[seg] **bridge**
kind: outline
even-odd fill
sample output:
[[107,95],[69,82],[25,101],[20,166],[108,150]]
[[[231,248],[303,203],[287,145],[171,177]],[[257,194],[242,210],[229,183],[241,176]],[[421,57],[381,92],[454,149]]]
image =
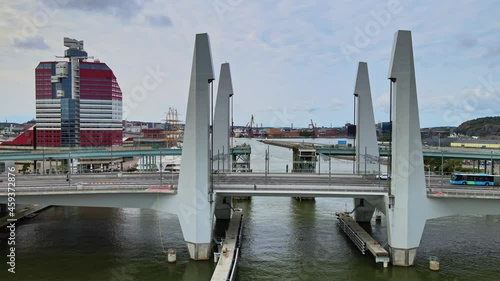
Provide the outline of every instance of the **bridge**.
[[[56,150],[48,149],[29,150],[4,152],[0,153],[0,161],[40,161],[52,159],[53,160],[65,160],[69,158],[78,159],[97,159],[119,157],[158,156],[182,156],[182,149],[154,148],[147,149],[130,147],[132,148],[97,149],[95,148],[82,150],[78,149]],[[494,150],[466,148],[438,147],[432,148],[428,147],[423,149],[423,156],[433,158],[461,159],[478,160],[491,160],[500,161],[500,151]],[[356,148],[350,148],[330,147],[318,144],[314,151],[318,154],[337,156],[352,156],[356,155]],[[264,143],[290,148],[299,144],[291,140],[290,145],[285,146],[272,140],[269,140]],[[248,150],[241,148],[231,148],[230,154],[242,154]],[[384,149],[379,149],[379,156],[391,156],[391,150]]]
[[[390,82],[391,101],[392,143],[390,173],[392,179],[386,185],[371,178],[335,175],[275,175],[271,174],[227,175],[213,173],[213,158],[217,156],[217,152],[229,147],[229,102],[233,94],[229,63],[222,63],[214,117],[210,115],[210,90],[215,77],[213,70],[208,34],[196,34],[184,136],[183,151],[160,151],[160,153],[178,153],[182,155],[181,170],[176,181],[172,174],[168,184],[168,178],[133,179],[127,175],[114,179],[110,177],[83,179],[74,174],[66,186],[64,177],[54,179],[37,176],[31,179],[20,177],[16,185],[16,202],[61,205],[130,208],[149,208],[177,215],[191,259],[206,260],[211,256],[213,219],[229,219],[232,211],[231,197],[236,195],[267,196],[322,196],[354,198],[355,221],[370,222],[376,208],[385,214],[388,222],[387,235],[392,264],[398,266],[413,266],[425,224],[428,219],[452,215],[469,215],[500,214],[497,189],[470,189],[456,188],[443,184],[426,186],[420,128],[411,33],[407,31],[398,31],[395,36],[388,77]],[[383,154],[377,146],[367,64],[360,61],[355,86],[355,96],[358,100],[356,146],[353,152],[339,150],[335,153],[350,153],[356,155],[358,168],[365,166],[370,171],[377,171],[377,164],[362,155],[370,155],[376,158]],[[73,157],[124,156],[133,156],[137,151],[82,151],[75,155],[71,152],[57,152],[64,160]],[[444,157],[444,151],[436,151],[435,157]],[[330,154],[333,150],[327,149],[315,153]],[[26,159],[31,160],[36,153],[25,154]],[[0,196],[0,203],[7,202],[7,196]],[[8,195],[3,187],[0,195]],[[8,155],[4,157],[21,157],[19,152],[16,156]],[[140,153],[159,153],[144,150]],[[211,134],[210,125],[217,133]],[[489,159],[482,154],[480,159]],[[42,159],[46,156],[42,150]]]
[[[257,174],[219,174],[214,177],[214,193],[223,196],[266,196],[289,197],[340,197],[359,198],[387,196],[388,192],[388,181],[376,179],[372,176],[364,176],[347,174],[323,175]],[[72,177],[71,182],[66,181],[66,176],[40,176],[36,175],[18,176],[16,182],[16,196],[20,196],[18,203],[35,203],[27,200],[25,196],[88,194],[105,194],[114,195],[122,193],[135,194],[139,193],[154,196],[163,196],[176,195],[178,187],[178,174],[165,175],[162,180],[158,174],[143,174],[131,173],[119,175],[115,173],[106,175],[76,175]],[[438,177],[432,177],[427,187],[427,196],[437,198],[463,198],[500,199],[500,187],[455,186],[448,183],[441,183],[442,179]],[[0,196],[8,194],[8,188],[0,188]],[[48,202],[40,202],[48,205],[53,204],[48,196]],[[77,206],[89,206],[87,204]]]

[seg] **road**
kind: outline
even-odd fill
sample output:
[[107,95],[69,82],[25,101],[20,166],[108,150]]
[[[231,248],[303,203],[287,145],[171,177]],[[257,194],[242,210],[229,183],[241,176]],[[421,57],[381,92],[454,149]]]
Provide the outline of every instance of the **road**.
[[[267,175],[254,173],[239,173],[237,174],[214,174],[214,191],[223,194],[245,196],[305,196],[309,196],[350,197],[354,195],[379,196],[387,194],[388,181],[375,179],[373,175],[368,176],[339,174],[332,175],[296,174],[271,174]],[[138,173],[110,173],[106,174],[77,174],[71,175],[71,181],[67,181],[66,175],[16,175],[16,195],[62,194],[122,193],[163,193],[173,195],[177,193],[178,174],[163,173],[161,181],[159,173],[142,174]],[[431,186],[426,189],[428,197],[451,198],[465,198],[500,199],[500,187],[458,186],[449,184],[448,179],[441,183],[441,177],[430,177]],[[0,194],[7,194],[7,182],[5,181],[0,184]],[[430,178],[426,178],[427,185]]]
[[[16,188],[23,188],[52,187],[68,187],[78,185],[86,187],[120,186],[124,187],[145,186],[167,186],[172,185],[176,186],[178,182],[178,173],[162,173],[162,181],[159,173],[109,173],[105,174],[74,174],[70,176],[70,183],[65,175],[16,175]],[[282,185],[311,186],[347,186],[386,187],[390,183],[386,180],[377,180],[373,175],[363,176],[344,174],[321,175],[291,174],[245,174],[240,173],[236,174],[214,174],[213,180],[215,185],[255,185],[259,186],[268,185]],[[430,177],[431,187],[436,188],[453,188],[446,177],[441,187],[441,177]],[[428,178],[426,178],[426,185],[428,182]]]

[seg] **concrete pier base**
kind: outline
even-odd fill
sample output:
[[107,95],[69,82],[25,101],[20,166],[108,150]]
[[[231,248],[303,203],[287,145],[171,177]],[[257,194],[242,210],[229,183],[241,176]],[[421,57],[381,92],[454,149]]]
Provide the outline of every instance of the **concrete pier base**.
[[211,256],[212,248],[212,247],[211,243],[194,243],[188,242],[186,241],[187,246],[190,256],[191,259],[196,260],[209,260]]
[[299,201],[300,202],[304,200],[305,201],[315,201],[315,197],[293,197],[294,199]]
[[233,196],[232,199],[235,200],[251,200],[252,197],[250,196]]
[[405,249],[395,248],[389,247],[389,248],[391,255],[391,261],[394,266],[401,266],[406,267],[413,266],[418,248]]
[[370,223],[372,219],[375,209],[375,207],[368,202],[368,201],[361,198],[355,198],[354,201],[354,205],[356,209],[355,212],[354,217],[356,222],[365,223]]
[[232,198],[229,196],[221,196],[216,198],[215,210],[214,213],[217,220],[228,220],[231,218],[232,208]]

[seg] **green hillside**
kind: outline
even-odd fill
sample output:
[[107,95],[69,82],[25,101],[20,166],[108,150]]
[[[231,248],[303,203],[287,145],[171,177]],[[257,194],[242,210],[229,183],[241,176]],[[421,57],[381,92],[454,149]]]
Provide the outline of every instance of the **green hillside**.
[[461,134],[469,136],[477,136],[481,137],[496,136],[500,136],[500,116],[495,117],[487,117],[479,118],[467,121],[458,126],[455,130],[456,134]]

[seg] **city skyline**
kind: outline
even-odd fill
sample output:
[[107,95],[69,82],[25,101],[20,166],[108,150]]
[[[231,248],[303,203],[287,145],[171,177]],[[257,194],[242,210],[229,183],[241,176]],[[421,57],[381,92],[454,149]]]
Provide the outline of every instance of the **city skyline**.
[[[1,4],[0,30],[2,54],[0,120],[23,122],[35,118],[35,109],[33,69],[39,61],[50,60],[61,53],[62,38],[66,36],[85,41],[85,51],[112,67],[123,91],[124,105],[124,119],[161,122],[170,107],[176,107],[185,119],[191,62],[195,34],[207,32],[210,36],[215,72],[219,72],[221,63],[230,62],[233,77],[235,125],[245,125],[253,114],[258,125],[281,127],[306,127],[311,118],[318,127],[340,126],[353,120],[353,92],[358,61],[367,61],[376,122],[389,120],[389,85],[387,75],[394,32],[399,29],[412,29],[421,126],[456,126],[464,121],[480,117],[500,115],[500,110],[491,105],[498,101],[500,90],[499,68],[500,58],[500,39],[496,38],[500,25],[494,20],[498,5],[494,1],[472,2],[467,1],[438,3],[406,1],[356,2],[345,0],[332,3],[253,3],[249,1],[187,1],[171,3],[156,1],[128,2],[124,4],[119,1],[84,2],[68,0],[44,0],[35,4],[30,1]],[[84,25],[73,18],[84,18]]]

